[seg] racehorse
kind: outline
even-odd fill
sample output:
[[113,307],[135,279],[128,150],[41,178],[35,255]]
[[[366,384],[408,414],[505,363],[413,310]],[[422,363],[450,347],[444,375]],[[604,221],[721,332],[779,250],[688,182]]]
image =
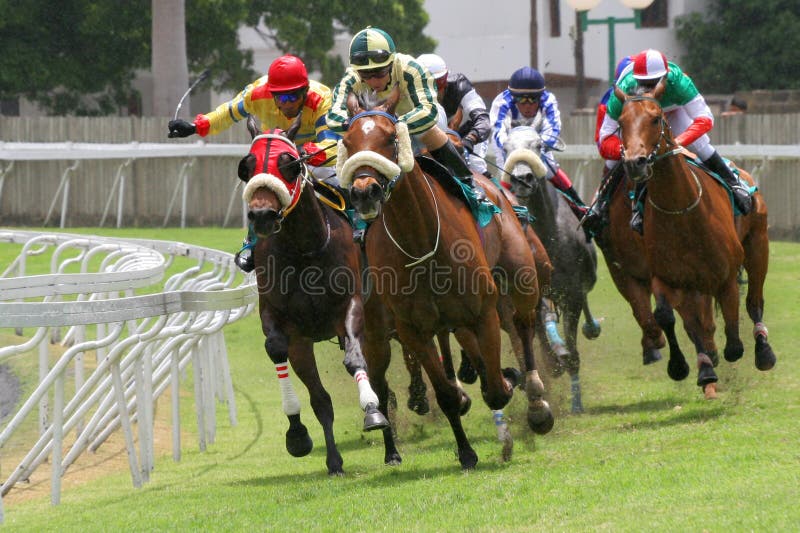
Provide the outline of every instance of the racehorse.
[[[534,432],[545,433],[553,427],[553,416],[548,404],[542,399],[543,385],[536,370],[531,343],[539,294],[533,256],[515,217],[506,211],[494,216],[487,226],[480,230],[465,203],[447,192],[437,179],[423,172],[413,155],[406,125],[395,118],[394,111],[400,96],[397,86],[383,103],[360,102],[352,92],[348,97],[349,127],[341,142],[336,171],[342,184],[351,188],[351,201],[363,219],[371,222],[365,245],[369,266],[376,274],[373,285],[383,310],[391,315],[400,343],[418,358],[436,392],[437,402],[451,425],[457,444],[459,461],[463,469],[473,469],[478,459],[466,436],[459,418],[468,402],[465,393],[447,378],[432,338],[438,333],[455,328],[457,338],[468,353],[481,356],[472,362],[479,371],[483,399],[491,409],[501,409],[511,398],[514,385],[501,370],[497,302],[499,290],[508,290],[515,304],[514,324],[524,344],[529,425]],[[367,300],[366,335],[370,379],[380,399],[380,408],[386,415],[388,388],[385,374],[391,355],[381,306]],[[395,464],[401,461],[390,429],[383,429],[386,463]],[[487,196],[496,201],[505,200],[485,184]],[[503,236],[483,237],[488,232],[503,232]],[[502,278],[501,288],[495,282],[494,273]]]
[[[768,266],[768,240],[766,232],[766,206],[760,194],[754,194],[754,209],[735,222],[729,192],[708,173],[687,161],[682,148],[676,144],[658,99],[666,88],[663,79],[651,92],[629,97],[616,87],[615,94],[624,103],[619,120],[625,170],[630,180],[647,182],[648,191],[644,214],[644,246],[652,277],[652,288],[657,297],[661,294],[682,317],[685,330],[697,350],[698,383],[707,398],[715,398],[717,377],[714,369],[717,351],[713,336],[715,330],[711,297],[715,299],[721,309],[725,324],[725,360],[735,361],[742,357],[744,349],[739,334],[739,295],[737,277],[739,267],[743,264],[748,273],[747,312],[754,323],[755,365],[759,370],[770,370],[777,360],[767,340],[767,329],[763,321],[763,286]],[[752,185],[752,178],[748,175],[744,178]]]
[[254,252],[259,293],[259,309],[266,352],[275,365],[282,395],[282,407],[289,420],[289,428],[286,434],[286,449],[295,457],[306,456],[314,445],[300,418],[300,404],[291,384],[287,360],[308,389],[312,408],[323,429],[326,446],[326,463],[329,475],[343,475],[343,460],[336,446],[333,430],[334,414],[330,396],[320,380],[313,348],[314,343],[337,337],[345,352],[344,366],[357,383],[361,408],[365,411],[364,430],[388,428],[388,421],[377,408],[378,399],[369,382],[362,347],[364,343],[364,327],[359,250],[353,242],[350,224],[329,206],[316,198],[306,167],[300,159],[292,141],[299,125],[299,118],[284,137],[279,129],[259,135],[254,120],[248,120],[248,127],[253,137],[250,152],[240,161],[238,175],[246,184],[243,196],[248,205],[248,219],[258,237]]
[[599,323],[593,317],[589,307],[587,294],[593,289],[597,279],[597,256],[594,244],[586,242],[583,231],[579,228],[566,201],[554,186],[545,178],[547,170],[538,154],[542,146],[541,138],[534,126],[518,126],[510,130],[503,147],[508,155],[502,177],[522,204],[526,205],[536,220],[532,224],[553,263],[553,270],[550,296],[562,316],[565,344],[560,339],[554,321],[540,321],[548,327],[544,335],[540,335],[540,341],[546,336],[552,340],[549,344],[543,342],[555,363],[556,372],[567,371],[571,377],[572,399],[572,413],[583,412],[579,378],[580,358],[577,342],[577,334],[581,313],[586,318],[582,331],[588,339],[595,339],[600,333]]

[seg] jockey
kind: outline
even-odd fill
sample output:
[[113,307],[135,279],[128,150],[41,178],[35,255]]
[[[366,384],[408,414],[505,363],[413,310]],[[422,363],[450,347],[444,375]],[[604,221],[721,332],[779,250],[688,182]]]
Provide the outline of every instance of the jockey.
[[[302,151],[312,156],[307,160],[312,174],[319,180],[334,181],[336,146],[339,136],[328,129],[325,118],[331,103],[331,92],[328,87],[314,80],[309,80],[306,67],[300,58],[290,55],[284,55],[273,61],[268,70],[268,74],[259,78],[247,86],[234,99],[220,105],[212,112],[197,115],[193,123],[178,119],[169,121],[168,128],[176,137],[186,137],[196,133],[202,137],[220,133],[239,121],[253,115],[258,118],[263,131],[277,128],[287,131],[296,118],[301,113],[300,126],[295,138],[295,143]],[[253,236],[248,234],[240,251],[236,254],[235,262],[244,272],[251,272],[255,267],[252,249],[255,244]]]
[[[633,69],[618,81],[617,86],[625,93],[652,91],[660,81],[667,85],[659,100],[671,129],[676,134],[675,141],[678,145],[685,146],[698,155],[705,165],[722,178],[731,188],[737,209],[745,215],[751,210],[751,200],[748,189],[740,184],[737,177],[711,144],[707,132],[713,128],[713,116],[703,97],[696,88],[693,82],[676,64],[667,61],[663,53],[652,49],[648,49],[635,56]],[[622,156],[622,147],[620,139],[616,134],[618,127],[617,120],[622,110],[622,102],[612,93],[607,104],[607,112],[600,130],[599,141],[601,154],[605,159],[620,160]],[[644,193],[644,184],[637,184],[631,227],[642,234],[642,214],[636,206]]]
[[587,209],[565,172],[558,165],[551,151],[558,141],[561,128],[560,113],[555,95],[546,90],[544,77],[537,69],[526,66],[515,71],[510,78],[508,88],[496,96],[491,106],[490,117],[493,127],[492,141],[497,165],[502,168],[506,157],[503,145],[508,135],[508,131],[514,127],[534,125],[537,114],[542,114],[543,118],[538,127],[543,143],[541,157],[548,169],[547,176],[551,183],[564,194],[573,212],[578,219],[582,219]]
[[[583,222],[584,229],[596,236],[602,229],[606,222],[607,209],[609,204],[610,194],[615,186],[615,181],[623,174],[623,166],[619,160],[605,159],[602,177],[593,204],[587,212]],[[597,106],[596,116],[595,143],[600,151],[600,130],[606,114],[608,100],[614,93],[614,83],[602,96]],[[633,69],[634,56],[626,56],[618,62],[615,71],[615,80],[618,81]]]
[[428,69],[435,79],[437,90],[437,99],[444,109],[446,114],[446,122],[451,121],[459,109],[463,112],[460,124],[453,125],[461,139],[461,146],[467,153],[466,159],[470,169],[486,176],[491,179],[491,175],[488,171],[484,157],[488,148],[487,140],[491,133],[491,124],[488,113],[483,100],[479,95],[468,78],[463,73],[449,73],[444,59],[435,54],[423,54],[417,57],[417,61]]
[[441,128],[437,126],[436,87],[433,76],[411,56],[396,52],[395,43],[389,34],[379,28],[367,27],[354,36],[349,47],[350,66],[347,70],[344,77],[333,90],[333,102],[327,116],[327,123],[330,129],[338,133],[346,130],[348,123],[347,97],[352,92],[359,94],[374,91],[379,99],[388,97],[395,84],[399,85],[401,96],[396,108],[397,118],[408,126],[409,133],[416,136],[424,144],[431,156],[446,167],[463,183],[471,187],[479,201],[485,198],[483,191],[473,184],[471,171],[459,152]]

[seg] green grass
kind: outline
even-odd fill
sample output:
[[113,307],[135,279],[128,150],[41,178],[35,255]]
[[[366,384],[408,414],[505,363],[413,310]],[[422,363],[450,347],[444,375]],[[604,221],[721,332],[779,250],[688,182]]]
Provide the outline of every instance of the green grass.
[[[583,398],[586,414],[569,415],[569,378],[548,379],[551,401],[558,415],[552,433],[535,437],[525,426],[525,397],[517,393],[507,409],[515,442],[513,461],[503,464],[489,410],[482,402],[477,384],[466,387],[475,402],[463,422],[480,461],[474,472],[462,473],[455,455],[455,444],[447,422],[437,409],[422,418],[405,409],[407,379],[399,357],[395,357],[389,375],[399,403],[398,420],[402,466],[385,467],[380,434],[362,432],[355,386],[341,365],[341,353],[327,342],[317,345],[319,367],[336,409],[335,435],[345,462],[346,477],[330,478],[326,475],[324,441],[302,385],[294,379],[315,448],[307,458],[291,458],[283,447],[286,427],[274,371],[265,354],[257,316],[253,315],[225,329],[239,415],[238,426],[230,427],[223,405],[219,407],[217,440],[203,453],[197,451],[191,396],[182,405],[186,435],[181,462],[172,462],[167,441],[147,485],[133,489],[127,469],[63,491],[61,505],[52,508],[47,498],[5,505],[6,527],[15,531],[253,531],[377,531],[789,531],[800,525],[798,422],[800,415],[800,366],[790,347],[800,313],[799,244],[772,243],[765,318],[779,362],[771,372],[758,372],[753,365],[752,325],[743,312],[741,330],[746,356],[735,364],[720,362],[719,400],[706,401],[695,384],[696,369],[682,382],[673,382],[666,376],[666,360],[646,367],[641,365],[640,335],[626,303],[613,287],[602,259],[598,283],[589,300],[596,315],[605,317],[601,338],[591,342],[581,338]],[[103,234],[171,239],[234,251],[243,235],[239,229],[139,230],[102,230]],[[680,339],[688,357],[691,348],[682,330]],[[0,265],[8,262],[0,248]]]

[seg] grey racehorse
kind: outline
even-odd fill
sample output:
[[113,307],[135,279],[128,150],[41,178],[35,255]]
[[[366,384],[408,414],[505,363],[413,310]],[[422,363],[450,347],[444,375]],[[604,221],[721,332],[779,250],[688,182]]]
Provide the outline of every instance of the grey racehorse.
[[580,392],[579,370],[580,360],[577,344],[577,331],[581,313],[585,315],[586,320],[582,329],[584,336],[590,339],[596,338],[600,333],[599,321],[594,319],[589,308],[587,296],[596,283],[597,253],[593,243],[587,243],[583,232],[561,193],[546,178],[547,170],[540,156],[542,144],[540,137],[534,126],[520,126],[510,130],[504,148],[507,154],[503,180],[511,182],[512,190],[522,205],[526,205],[535,219],[533,228],[543,243],[554,267],[551,283],[551,297],[560,315],[563,326],[563,341],[558,331],[554,317],[548,315],[539,321],[545,329],[546,335],[539,335],[540,339],[547,338],[546,348],[554,364],[554,374],[559,375],[565,371],[571,376],[572,396],[572,412],[579,412],[583,410]]

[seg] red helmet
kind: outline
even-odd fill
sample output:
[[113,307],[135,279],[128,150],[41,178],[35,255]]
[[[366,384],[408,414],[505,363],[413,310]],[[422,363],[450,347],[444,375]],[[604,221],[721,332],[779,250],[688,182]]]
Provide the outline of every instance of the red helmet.
[[290,92],[308,86],[309,84],[308,76],[306,67],[300,58],[290,55],[284,55],[273,61],[269,68],[268,72],[267,89],[271,92]]

